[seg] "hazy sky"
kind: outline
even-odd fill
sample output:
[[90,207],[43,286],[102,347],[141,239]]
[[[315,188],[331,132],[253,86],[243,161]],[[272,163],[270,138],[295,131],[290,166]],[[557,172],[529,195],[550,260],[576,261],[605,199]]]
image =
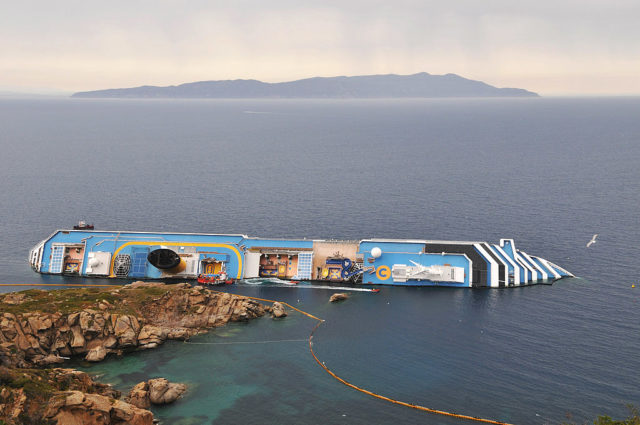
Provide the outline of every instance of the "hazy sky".
[[0,90],[20,90],[48,88],[72,91],[144,85],[168,85],[205,80],[252,78],[272,82],[319,76],[428,72],[434,74],[454,73],[501,87],[521,87],[545,94],[640,94],[640,0],[448,0],[323,1],[284,0],[82,1],[21,0],[4,2],[0,10]]

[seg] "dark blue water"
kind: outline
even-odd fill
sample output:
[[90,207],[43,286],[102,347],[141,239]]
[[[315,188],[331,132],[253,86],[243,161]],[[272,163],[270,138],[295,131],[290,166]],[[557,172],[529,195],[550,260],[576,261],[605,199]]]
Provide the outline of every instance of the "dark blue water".
[[[378,294],[355,292],[340,306],[326,303],[331,290],[240,284],[232,292],[285,300],[325,319],[315,336],[315,352],[334,372],[355,384],[407,402],[516,423],[560,423],[568,413],[579,423],[601,414],[624,416],[626,403],[640,404],[640,234],[640,98],[601,99],[421,100],[383,101],[175,101],[0,100],[0,153],[1,282],[72,283],[78,280],[38,276],[28,269],[26,258],[29,248],[55,230],[85,218],[101,229],[238,233],[253,235],[357,238],[376,237],[491,240],[512,236],[524,250],[558,263],[583,279],[564,280],[554,285],[501,290],[417,288],[385,288]],[[279,323],[267,318],[214,331],[194,341],[208,344],[170,343],[158,349],[90,367],[123,390],[145,378],[161,375],[190,383],[191,391],[183,401],[155,411],[167,423],[460,423],[379,401],[341,385],[315,364],[304,342],[236,344],[306,338],[314,322],[295,313]],[[598,242],[587,250],[584,244],[597,232]]]

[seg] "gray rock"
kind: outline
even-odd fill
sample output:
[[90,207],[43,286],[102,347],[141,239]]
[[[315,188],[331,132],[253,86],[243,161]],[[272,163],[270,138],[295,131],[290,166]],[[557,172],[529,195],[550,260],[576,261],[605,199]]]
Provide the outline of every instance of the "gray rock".
[[43,358],[40,364],[45,365],[59,364],[64,363],[64,359],[58,355],[50,354]]
[[287,313],[283,305],[279,302],[275,302],[273,303],[272,312],[272,317],[275,318],[279,318],[286,317]]
[[149,387],[148,383],[143,381],[134,386],[126,398],[125,401],[139,408],[146,409],[150,407],[149,392]]
[[98,346],[88,351],[87,356],[86,354],[85,360],[89,361],[90,362],[97,362],[101,361],[106,357],[107,353],[106,349],[102,346]]
[[170,383],[166,378],[156,378],[148,381],[149,389],[149,398],[151,403],[156,404],[167,404],[176,400],[186,392],[187,388],[186,384]]
[[348,296],[346,293],[336,293],[331,296],[329,301],[333,303],[333,302],[337,302],[345,300],[349,297]]

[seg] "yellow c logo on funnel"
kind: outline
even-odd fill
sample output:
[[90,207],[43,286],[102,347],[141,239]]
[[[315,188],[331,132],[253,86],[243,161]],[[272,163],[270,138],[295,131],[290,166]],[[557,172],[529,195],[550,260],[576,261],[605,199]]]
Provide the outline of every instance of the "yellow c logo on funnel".
[[391,271],[389,267],[385,265],[381,266],[379,266],[376,270],[376,276],[381,280],[387,280],[391,275]]

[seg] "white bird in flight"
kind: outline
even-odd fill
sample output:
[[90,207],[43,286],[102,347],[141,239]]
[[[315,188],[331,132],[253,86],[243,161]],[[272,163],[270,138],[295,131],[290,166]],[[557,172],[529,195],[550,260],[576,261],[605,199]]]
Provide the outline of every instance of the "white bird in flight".
[[596,243],[596,239],[598,235],[599,234],[594,234],[591,240],[587,243],[586,247],[588,248],[592,245]]

